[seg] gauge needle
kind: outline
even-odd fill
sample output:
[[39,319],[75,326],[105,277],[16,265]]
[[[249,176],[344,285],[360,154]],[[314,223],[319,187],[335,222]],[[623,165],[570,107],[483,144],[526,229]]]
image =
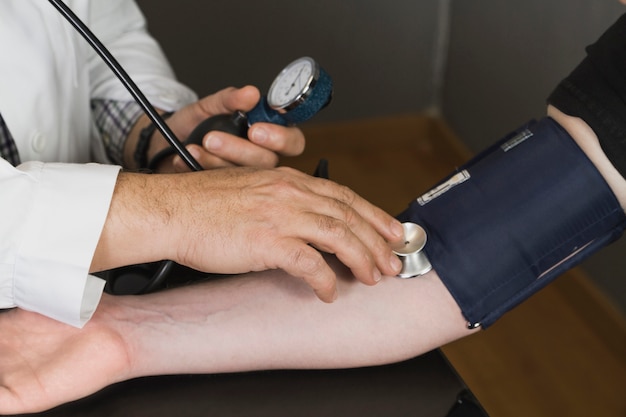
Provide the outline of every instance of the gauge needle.
[[[302,72],[304,69],[304,67],[301,67],[299,71],[294,80],[285,94],[285,95],[289,95],[293,87],[295,87],[296,82],[300,80],[300,76]],[[298,85],[299,87],[301,86],[299,85]]]

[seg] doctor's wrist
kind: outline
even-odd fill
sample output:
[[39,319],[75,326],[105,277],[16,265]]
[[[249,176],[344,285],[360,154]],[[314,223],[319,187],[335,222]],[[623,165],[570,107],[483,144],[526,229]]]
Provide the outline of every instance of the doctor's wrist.
[[[151,122],[140,131],[133,155],[135,166],[139,169],[147,169],[149,162],[149,150],[154,137],[157,130],[157,126]],[[161,114],[161,118],[165,120],[171,116],[174,112],[168,112]]]
[[[142,114],[129,132],[124,145],[124,152],[123,167],[129,170],[146,170],[150,159],[159,151],[169,146],[166,141],[147,115]],[[167,119],[171,114],[158,109],[156,110],[163,118]]]
[[160,175],[148,175],[130,172],[119,173],[105,222],[96,247],[89,272],[103,271],[123,266],[157,261],[170,258],[172,250],[169,246],[170,237],[174,235],[172,218],[173,204],[171,199],[163,199],[163,191],[172,187],[171,180]]

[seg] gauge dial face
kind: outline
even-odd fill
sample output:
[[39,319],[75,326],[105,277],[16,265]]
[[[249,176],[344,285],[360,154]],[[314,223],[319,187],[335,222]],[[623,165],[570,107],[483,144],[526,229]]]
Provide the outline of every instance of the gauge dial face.
[[308,91],[318,74],[317,64],[314,60],[308,57],[303,57],[291,63],[281,71],[272,84],[269,90],[267,99],[270,106],[276,110],[288,108],[305,97]]

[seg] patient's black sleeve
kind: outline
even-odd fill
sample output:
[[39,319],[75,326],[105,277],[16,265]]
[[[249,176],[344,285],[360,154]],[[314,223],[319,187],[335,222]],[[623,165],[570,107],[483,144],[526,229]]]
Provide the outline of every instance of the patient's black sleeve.
[[626,178],[626,14],[620,17],[595,43],[587,47],[587,56],[574,70],[569,76],[562,80],[549,97],[548,102],[566,114],[583,119],[595,132],[606,155],[622,176]]

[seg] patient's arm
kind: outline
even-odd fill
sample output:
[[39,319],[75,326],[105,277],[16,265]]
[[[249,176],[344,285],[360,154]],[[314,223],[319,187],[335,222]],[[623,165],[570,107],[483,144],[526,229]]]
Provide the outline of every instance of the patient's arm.
[[[387,363],[412,357],[467,334],[466,323],[454,301],[434,273],[421,278],[406,280],[389,277],[373,288],[359,284],[339,262],[333,261],[333,267],[341,277],[340,298],[330,306],[320,303],[306,286],[283,273],[275,271],[256,274],[205,284],[201,290],[192,287],[173,292],[169,296],[155,295],[151,302],[140,303],[135,299],[123,304],[138,325],[140,337],[130,340],[129,349],[143,353],[133,359],[132,370],[139,374],[186,372],[227,372],[258,369],[351,367]],[[190,356],[176,365],[158,359],[171,356],[175,352],[186,352]],[[180,297],[178,307],[171,306],[173,296]]]
[[[470,334],[459,308],[434,270],[423,277],[405,280],[388,277],[374,287],[359,284],[346,268],[330,257],[331,264],[338,276],[340,297],[332,304],[321,303],[307,285],[278,270],[248,274],[138,297],[114,297],[105,295],[92,320],[81,331],[36,314],[16,309],[0,315],[0,414],[36,411],[88,395],[112,383],[140,376],[179,373],[210,373],[280,368],[321,368],[375,365],[406,359]],[[626,208],[626,182],[605,156],[592,130],[580,119],[567,116],[552,107],[547,112],[568,131],[606,179],[622,206]]]
[[618,171],[611,163],[603,151],[596,135],[592,129],[580,118],[568,116],[555,107],[550,105],[548,108],[548,116],[550,116],[566,130],[595,166],[604,178],[620,203],[621,207],[626,209],[626,181]]
[[[321,303],[305,284],[277,271],[248,274],[138,297],[104,297],[92,320],[81,330],[57,322],[39,315],[16,309],[0,315],[0,414],[41,410],[88,395],[109,384],[144,375],[180,373],[209,373],[281,368],[313,368],[346,367],[381,364],[409,358],[470,334],[459,308],[434,271],[423,277],[405,280],[389,277],[372,287],[359,284],[340,263],[332,258],[331,265],[338,273],[340,298],[332,304]],[[602,173],[622,204],[626,207],[626,183],[604,155],[593,132],[579,119],[566,116],[552,108],[548,113],[565,127]]]
[[105,295],[93,319],[81,331],[35,314],[16,309],[0,315],[0,414],[41,410],[88,395],[109,384],[139,376],[178,373],[209,373],[281,368],[327,368],[382,364],[412,357],[470,333],[458,308],[434,272],[421,278],[406,280],[389,277],[373,287],[358,284],[347,269],[333,259],[331,263],[341,277],[339,290],[341,295],[333,304],[321,303],[305,284],[279,271],[249,274],[138,297],[114,297]]

